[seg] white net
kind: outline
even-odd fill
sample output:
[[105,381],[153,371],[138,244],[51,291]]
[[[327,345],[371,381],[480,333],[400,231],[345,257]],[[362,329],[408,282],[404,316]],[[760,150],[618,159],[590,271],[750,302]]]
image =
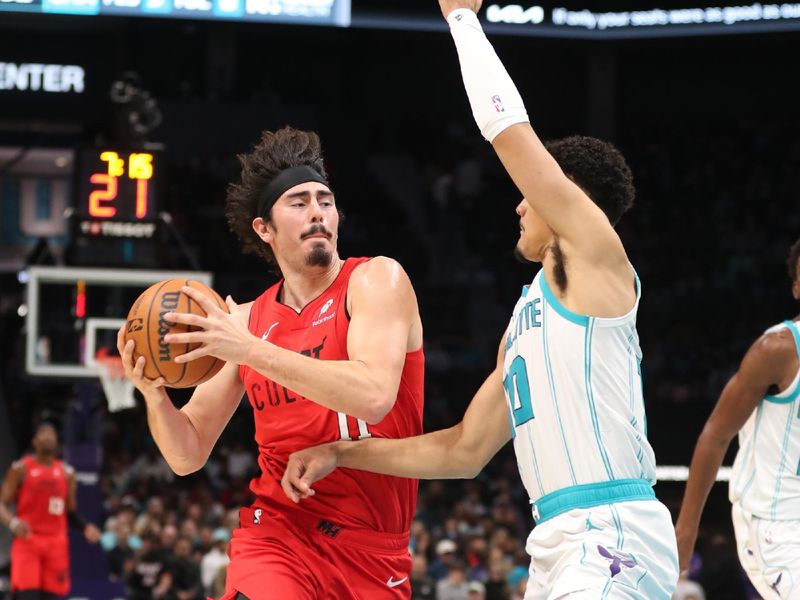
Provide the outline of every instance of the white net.
[[102,358],[98,357],[96,363],[103,390],[108,403],[109,412],[117,412],[135,407],[134,387],[131,381],[126,378],[121,358],[114,356],[107,356]]

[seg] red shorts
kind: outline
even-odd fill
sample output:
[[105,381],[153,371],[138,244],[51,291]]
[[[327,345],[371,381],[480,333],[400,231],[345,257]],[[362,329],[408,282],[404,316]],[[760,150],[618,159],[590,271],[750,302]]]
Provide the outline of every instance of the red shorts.
[[409,578],[411,563],[408,534],[390,534],[341,527],[322,518],[302,513],[289,515],[265,509],[244,508],[240,512],[240,528],[234,531],[229,550],[231,561],[227,573],[225,600],[234,599],[239,591],[251,600],[287,599],[298,600],[402,600],[410,598],[411,588]]
[[14,538],[11,548],[11,592],[30,590],[42,590],[55,595],[67,595],[70,588],[69,558],[68,551],[68,539],[67,535],[57,536],[46,536],[31,534],[27,539]]

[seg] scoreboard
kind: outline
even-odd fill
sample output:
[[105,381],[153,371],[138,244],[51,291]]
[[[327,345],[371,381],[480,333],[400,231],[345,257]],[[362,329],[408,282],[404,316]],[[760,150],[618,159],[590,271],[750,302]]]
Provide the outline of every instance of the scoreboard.
[[0,11],[8,11],[47,14],[66,14],[90,16],[102,15],[197,19],[235,20],[316,25],[348,26],[350,17],[350,0],[0,0]]
[[72,212],[72,243],[69,249],[71,264],[97,266],[153,267],[160,264],[161,246],[159,200],[160,185],[163,180],[161,154],[153,149],[103,148],[86,148],[78,152],[74,177]]
[[78,161],[75,212],[79,220],[79,233],[87,236],[149,238],[155,234],[158,211],[157,198],[160,164],[160,157],[153,152],[136,150],[85,149],[81,152]]

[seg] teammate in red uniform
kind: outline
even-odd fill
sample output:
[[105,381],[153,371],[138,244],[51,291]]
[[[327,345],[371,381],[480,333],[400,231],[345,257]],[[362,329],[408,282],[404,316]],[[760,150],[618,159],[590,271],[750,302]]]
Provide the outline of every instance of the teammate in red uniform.
[[[89,542],[96,543],[100,540],[100,529],[78,517],[76,511],[76,485],[73,468],[56,458],[58,439],[54,425],[43,423],[37,427],[32,443],[34,454],[25,456],[14,463],[6,474],[0,494],[0,522],[9,527],[14,535],[11,550],[11,590],[17,600],[43,600],[69,593],[70,585],[67,522],[81,529]],[[10,506],[16,502],[16,517],[12,514]]]
[[231,543],[226,598],[274,599],[397,599],[410,597],[408,535],[416,501],[417,481],[344,469],[324,481],[325,493],[299,508],[282,493],[280,481],[290,453],[326,441],[372,437],[402,438],[422,432],[423,372],[422,329],[415,294],[407,275],[396,261],[384,257],[340,259],[336,250],[340,217],[324,168],[317,135],[288,128],[266,133],[250,155],[241,156],[242,182],[229,188],[226,213],[231,229],[240,237],[244,251],[257,253],[279,269],[284,278],[251,303],[237,305],[228,297],[230,315],[212,305],[200,294],[184,289],[208,314],[207,318],[167,312],[167,320],[199,327],[200,331],[165,336],[167,343],[201,342],[201,347],[175,359],[181,363],[209,353],[228,362],[218,375],[196,389],[188,403],[178,411],[171,403],[160,381],[143,379],[144,358],[132,362],[133,341],[119,348],[129,376],[145,397],[151,431],[166,460],[177,474],[188,474],[201,468],[245,391],[254,411],[261,474],[250,486],[258,498],[252,507],[243,509]]

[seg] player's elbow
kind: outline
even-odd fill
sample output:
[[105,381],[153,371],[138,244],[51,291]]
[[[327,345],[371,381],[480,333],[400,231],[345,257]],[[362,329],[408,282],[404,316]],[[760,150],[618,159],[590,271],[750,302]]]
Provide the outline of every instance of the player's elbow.
[[368,404],[364,411],[363,420],[370,425],[376,425],[381,422],[392,409],[397,396],[383,393],[376,396]]
[[480,452],[480,448],[464,434],[463,421],[449,430],[450,432],[450,442],[447,452],[449,458],[449,462],[453,470],[452,477],[462,479],[473,479],[479,475],[488,460],[484,460]]
[[188,476],[200,470],[204,466],[205,461],[194,460],[187,458],[183,458],[179,459],[167,459],[167,463],[168,465],[175,475],[182,476]]

